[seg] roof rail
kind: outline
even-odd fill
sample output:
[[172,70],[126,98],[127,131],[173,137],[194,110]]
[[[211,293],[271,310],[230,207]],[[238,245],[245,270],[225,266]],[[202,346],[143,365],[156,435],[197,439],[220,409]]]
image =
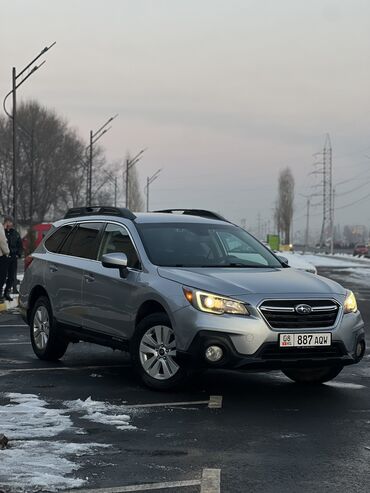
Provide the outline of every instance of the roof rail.
[[64,217],[65,219],[70,218],[82,216],[101,215],[105,215],[122,217],[133,221],[137,217],[127,208],[121,208],[109,206],[91,206],[87,207],[78,207],[72,208],[68,210]]
[[190,215],[202,217],[210,219],[214,219],[226,222],[230,222],[227,219],[217,213],[211,211],[199,209],[163,209],[165,210],[160,210],[154,211],[152,212],[163,213],[173,213],[171,214],[179,213],[183,215]]

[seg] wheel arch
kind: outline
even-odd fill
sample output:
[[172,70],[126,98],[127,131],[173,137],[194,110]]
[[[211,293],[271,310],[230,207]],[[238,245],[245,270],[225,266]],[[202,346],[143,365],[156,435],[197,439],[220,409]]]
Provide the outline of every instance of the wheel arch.
[[150,299],[143,302],[139,308],[135,320],[135,329],[139,323],[146,317],[152,314],[157,313],[165,313],[170,319],[172,325],[173,321],[168,309],[164,305],[164,304],[157,300],[153,299]]
[[42,286],[40,285],[36,285],[32,290],[29,297],[27,312],[27,319],[28,323],[30,322],[30,318],[34,305],[36,301],[39,297],[44,296],[48,298],[48,299],[50,303],[50,298],[47,293],[46,289]]

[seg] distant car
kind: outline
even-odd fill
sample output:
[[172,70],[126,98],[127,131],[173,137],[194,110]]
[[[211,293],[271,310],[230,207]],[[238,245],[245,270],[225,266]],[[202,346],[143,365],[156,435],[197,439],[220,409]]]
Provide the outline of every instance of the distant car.
[[[41,242],[45,236],[52,226],[52,224],[50,223],[41,223],[32,226],[32,230],[34,233],[34,248],[36,248]],[[27,233],[22,239],[23,247],[24,251],[28,252],[29,248],[29,236]]]
[[51,223],[41,223],[32,226],[33,238],[33,244],[30,243],[30,236],[29,231],[22,239],[23,252],[25,252],[25,257],[24,264],[25,270],[32,261],[31,253],[36,249],[50,229],[51,229],[52,225]]
[[368,256],[369,252],[369,249],[367,245],[363,244],[356,244],[354,248],[353,255],[354,256],[360,256],[358,257],[364,256]]

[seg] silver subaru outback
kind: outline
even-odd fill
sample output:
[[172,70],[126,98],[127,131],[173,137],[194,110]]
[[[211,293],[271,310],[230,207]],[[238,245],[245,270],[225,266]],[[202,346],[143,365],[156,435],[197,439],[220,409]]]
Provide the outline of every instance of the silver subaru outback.
[[32,256],[20,289],[20,306],[24,318],[30,326],[30,336],[35,355],[44,360],[57,360],[63,356],[69,344],[86,341],[130,352],[134,368],[147,386],[159,389],[173,388],[197,371],[204,369],[264,370],[279,369],[293,381],[304,384],[323,383],[336,377],[345,365],[360,362],[365,352],[364,323],[358,310],[354,294],[337,283],[322,277],[293,269],[248,233],[214,213],[202,210],[167,210],[154,213],[133,213],[127,209],[108,207],[73,208],[54,227]]

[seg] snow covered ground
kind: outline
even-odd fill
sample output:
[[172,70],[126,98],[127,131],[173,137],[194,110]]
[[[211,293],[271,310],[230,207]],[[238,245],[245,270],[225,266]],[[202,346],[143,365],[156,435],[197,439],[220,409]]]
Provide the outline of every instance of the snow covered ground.
[[358,258],[348,254],[322,255],[305,254],[300,256],[317,267],[325,267],[333,269],[331,277],[336,278],[336,270],[338,271],[338,275],[342,280],[344,275],[346,280],[362,287],[370,287],[370,259],[366,258]]
[[78,400],[65,402],[58,408],[53,408],[45,401],[33,394],[8,393],[3,395],[9,403],[0,407],[0,432],[6,435],[9,440],[9,447],[0,451],[0,486],[13,492],[21,492],[28,493],[41,490],[58,491],[69,488],[79,487],[86,483],[89,478],[78,477],[78,471],[84,463],[84,457],[92,459],[97,449],[110,447],[106,444],[73,442],[61,439],[59,435],[70,433],[77,435],[86,433],[83,429],[74,425],[71,415],[73,413],[82,414],[83,418],[99,423],[115,427],[120,430],[133,430],[137,428],[130,424],[131,417],[126,406],[95,401],[89,398],[84,401]]
[[352,266],[361,267],[370,267],[370,259],[360,259],[351,255],[342,254],[330,255],[323,255],[305,254],[303,255],[299,254],[295,254],[300,256],[307,261],[311,263],[317,267],[354,267]]

